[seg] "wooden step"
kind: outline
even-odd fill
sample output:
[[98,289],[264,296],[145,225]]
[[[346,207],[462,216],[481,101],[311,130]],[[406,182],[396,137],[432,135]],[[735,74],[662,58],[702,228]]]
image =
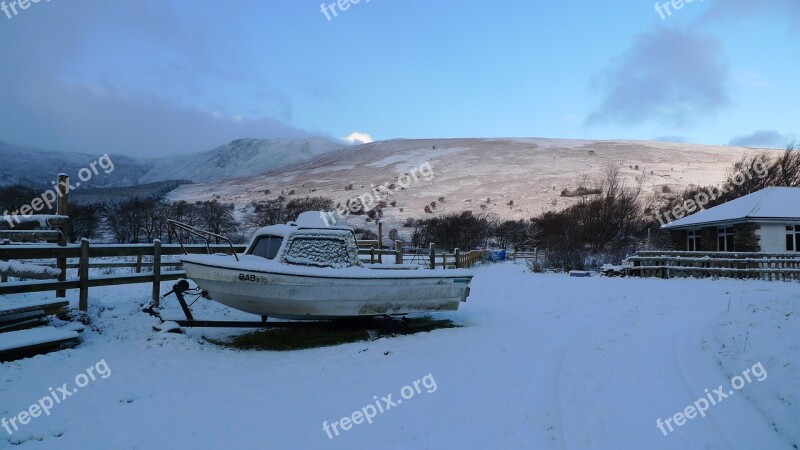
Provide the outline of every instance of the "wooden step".
[[78,343],[80,337],[78,332],[65,328],[48,327],[50,326],[30,329],[0,333],[0,361],[9,361],[25,357],[73,346]]
[[51,301],[43,302],[28,302],[5,306],[0,306],[0,327],[7,325],[11,325],[19,322],[28,321],[46,316],[63,314],[69,312],[69,301]]

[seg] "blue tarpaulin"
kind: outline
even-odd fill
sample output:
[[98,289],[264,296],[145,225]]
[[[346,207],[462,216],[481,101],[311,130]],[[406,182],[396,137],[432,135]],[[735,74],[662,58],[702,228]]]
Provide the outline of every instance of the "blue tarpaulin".
[[504,250],[490,250],[488,251],[487,260],[490,261],[504,261],[506,258],[506,250],[502,249]]

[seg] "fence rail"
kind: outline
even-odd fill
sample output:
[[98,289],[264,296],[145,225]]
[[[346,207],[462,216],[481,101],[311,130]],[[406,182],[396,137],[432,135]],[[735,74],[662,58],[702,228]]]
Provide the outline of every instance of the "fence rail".
[[[79,289],[79,309],[88,312],[88,293],[90,288],[128,284],[153,283],[152,299],[157,305],[160,299],[160,282],[175,280],[186,277],[184,270],[164,270],[165,267],[181,266],[180,262],[162,260],[164,256],[184,255],[184,251],[191,254],[204,254],[209,251],[222,253],[243,252],[246,246],[212,245],[190,245],[166,244],[156,241],[152,244],[92,244],[84,238],[79,245],[54,246],[0,245],[0,261],[19,260],[55,260],[56,264],[40,263],[36,265],[54,265],[62,270],[58,280],[0,282],[0,295],[54,291],[58,293],[74,289]],[[485,251],[460,252],[436,254],[431,243],[428,267],[459,268],[470,267],[487,256]],[[402,243],[397,241],[395,250],[371,248],[359,248],[359,256],[369,256],[369,262],[380,263],[385,255],[396,264],[403,264],[405,258]],[[117,275],[89,276],[89,268],[127,268],[136,270],[133,274]],[[136,262],[92,262],[92,258],[136,257]],[[67,268],[77,269],[77,278],[66,279]],[[143,267],[152,267],[152,273],[141,273]],[[152,262],[144,263],[143,257],[150,257]],[[77,263],[68,263],[68,259],[78,259]],[[437,266],[437,257],[441,259],[441,265]]]
[[[53,291],[79,290],[79,306],[81,310],[88,311],[88,290],[93,287],[110,286],[129,284],[153,283],[152,298],[157,304],[160,298],[160,285],[162,281],[176,280],[185,276],[185,272],[181,270],[168,271],[162,270],[164,266],[176,266],[175,262],[162,262],[162,256],[184,255],[184,249],[191,254],[205,254],[209,249],[227,254],[231,248],[227,245],[184,245],[170,244],[162,245],[159,240],[151,244],[105,245],[91,245],[88,240],[83,240],[80,245],[54,246],[4,245],[0,246],[0,260],[57,260],[56,266],[65,268],[76,265],[66,263],[67,259],[77,259],[78,277],[74,279],[67,279],[39,281],[22,281],[10,283],[0,283],[0,295]],[[137,273],[133,274],[89,277],[89,269],[95,267],[131,267],[140,272],[143,265],[141,258],[147,256],[152,257],[152,273],[145,274]],[[137,257],[137,261],[129,263],[90,263],[91,258],[107,258],[110,257]],[[236,246],[234,251],[243,251],[245,246]]]
[[643,251],[624,260],[626,273],[633,276],[668,278],[683,277],[696,277],[700,278],[719,277],[743,279],[780,280],[800,280],[800,255],[773,253],[733,253],[715,252],[711,253],[693,252],[669,252]]

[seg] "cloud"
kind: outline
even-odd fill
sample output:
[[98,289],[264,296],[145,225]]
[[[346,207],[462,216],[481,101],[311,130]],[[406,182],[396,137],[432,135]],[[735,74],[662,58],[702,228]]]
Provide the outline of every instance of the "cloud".
[[3,67],[14,70],[0,70],[0,138],[44,148],[95,153],[113,152],[141,156],[156,156],[209,149],[238,138],[283,138],[306,137],[312,133],[287,124],[292,119],[291,103],[286,95],[264,84],[258,73],[236,70],[231,67],[248,67],[239,50],[223,31],[203,24],[210,18],[232,14],[228,5],[209,4],[212,10],[200,9],[193,15],[182,14],[169,2],[142,0],[135,2],[42,2],[9,21],[5,19],[0,29],[0,41],[15,44],[3,45]]
[[587,118],[587,125],[612,122],[625,125],[637,125],[653,121],[661,125],[682,127],[692,122],[698,122],[712,116],[731,104],[728,88],[730,73],[722,43],[715,38],[686,29],[661,27],[654,31],[638,35],[629,49],[618,59],[596,76],[592,85],[602,93],[601,105]]
[[342,139],[351,144],[355,144],[357,143],[362,144],[366,144],[374,142],[372,136],[366,133],[358,132],[353,132],[348,136]]
[[748,135],[737,136],[730,141],[729,145],[743,147],[770,148],[784,148],[792,139],[776,131],[770,130],[760,130]]

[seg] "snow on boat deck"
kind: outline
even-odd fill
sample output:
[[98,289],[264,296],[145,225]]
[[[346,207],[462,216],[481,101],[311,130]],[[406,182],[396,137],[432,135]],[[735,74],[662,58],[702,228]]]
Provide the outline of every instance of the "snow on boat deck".
[[[98,380],[10,436],[0,429],[0,448],[44,449],[263,448],[489,448],[583,449],[634,448],[742,448],[789,449],[800,440],[800,325],[800,284],[733,280],[676,280],[601,278],[574,279],[564,274],[527,274],[524,264],[504,263],[476,268],[471,297],[459,312],[434,316],[453,319],[464,327],[296,352],[231,351],[209,344],[200,336],[221,337],[230,330],[189,330],[187,336],[152,332],[156,320],[138,310],[148,297],[150,285],[101,288],[92,291],[92,321],[97,330],[86,330],[79,348],[0,365],[0,416],[11,417],[48,394],[48,387],[74,383],[74,377],[104,358],[113,375]],[[763,382],[754,382],[665,437],[656,426],[656,418],[667,418],[759,361],[769,375]],[[398,399],[401,388],[430,373],[436,380],[436,392],[422,393],[331,440],[321,424],[338,420],[389,394]],[[253,317],[211,303],[198,302],[195,307],[197,317],[231,320]],[[173,300],[167,300],[165,317],[179,317],[180,310]],[[13,297],[42,299],[34,294]],[[13,298],[0,298],[0,306]]]

